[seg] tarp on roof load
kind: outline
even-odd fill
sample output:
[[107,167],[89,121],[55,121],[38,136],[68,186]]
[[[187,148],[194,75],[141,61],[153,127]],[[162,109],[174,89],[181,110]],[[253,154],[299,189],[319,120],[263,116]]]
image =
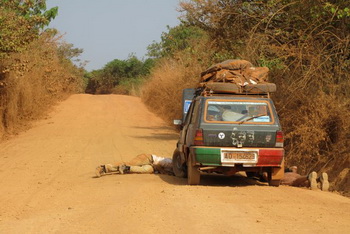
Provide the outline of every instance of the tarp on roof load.
[[243,60],[226,60],[226,61],[216,64],[212,66],[205,71],[201,73],[201,83],[212,82],[221,82],[234,83],[241,86],[245,86],[249,84],[256,84],[267,83],[269,69],[266,67],[254,67],[249,61]]

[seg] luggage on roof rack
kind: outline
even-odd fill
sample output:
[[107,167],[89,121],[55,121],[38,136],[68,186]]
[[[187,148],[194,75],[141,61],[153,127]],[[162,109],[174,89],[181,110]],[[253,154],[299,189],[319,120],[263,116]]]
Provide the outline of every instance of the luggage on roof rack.
[[269,70],[267,67],[254,67],[249,61],[243,60],[228,60],[214,65],[209,68],[205,71],[201,73],[201,82],[199,86],[205,90],[203,91],[209,91],[210,93],[245,94],[262,94],[271,93],[276,91],[276,85],[272,83],[269,83],[267,78]]
[[272,83],[250,84],[243,86],[233,83],[213,82],[208,82],[206,83],[201,83],[202,88],[203,86],[203,91],[206,91],[211,93],[224,94],[262,94],[271,93],[276,91],[276,84]]
[[258,94],[269,93],[276,92],[276,85],[273,83],[261,83],[259,84],[249,84],[245,86],[244,87],[244,91],[245,93]]

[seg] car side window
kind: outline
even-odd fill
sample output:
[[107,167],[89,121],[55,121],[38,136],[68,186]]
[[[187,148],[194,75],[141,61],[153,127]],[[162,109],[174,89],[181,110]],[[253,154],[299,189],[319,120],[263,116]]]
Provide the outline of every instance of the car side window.
[[192,101],[190,105],[189,109],[186,115],[185,122],[184,124],[186,125],[189,124],[191,118],[193,114],[193,110],[195,103],[195,101]]
[[195,124],[196,118],[196,117],[198,114],[199,109],[200,105],[200,101],[196,101],[194,104],[192,115],[191,120],[192,125],[194,122]]

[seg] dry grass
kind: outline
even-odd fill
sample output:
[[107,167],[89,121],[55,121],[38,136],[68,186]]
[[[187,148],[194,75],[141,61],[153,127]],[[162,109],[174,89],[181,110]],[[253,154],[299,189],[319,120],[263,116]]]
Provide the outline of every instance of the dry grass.
[[[242,52],[242,56],[252,61],[261,61],[261,54],[266,59],[270,54],[270,61],[262,61],[268,64],[274,62],[276,66],[272,69],[271,80],[277,84],[278,90],[273,97],[284,129],[286,141],[286,160],[287,166],[297,165],[301,174],[306,174],[312,171],[323,172],[328,172],[333,183],[332,188],[350,195],[350,172],[343,169],[350,169],[350,90],[350,72],[349,59],[345,56],[349,49],[350,36],[340,39],[331,35],[326,35],[321,31],[320,35],[326,37],[321,40],[318,36],[301,39],[297,45],[275,45],[270,43],[265,35],[253,34],[247,42],[247,47]],[[333,43],[332,47],[323,45],[326,40]]]
[[203,68],[199,63],[189,63],[181,59],[164,59],[157,64],[157,65],[148,81],[143,87],[141,96],[143,101],[152,111],[156,113],[169,123],[171,123],[173,119],[177,119],[181,118],[181,110],[182,90],[185,88],[194,88],[199,82],[199,75]]
[[55,102],[64,98],[71,93],[82,91],[82,80],[75,68],[68,64],[64,64],[57,54],[57,41],[50,37],[42,36],[40,39],[32,43],[27,50],[19,54],[13,54],[8,59],[0,61],[1,75],[0,82],[4,83],[0,91],[0,138],[8,135],[17,133],[27,125],[29,121],[38,118]]
[[211,59],[212,53],[209,45],[210,43],[204,38],[200,41],[192,41],[193,45],[186,49],[177,53],[171,58],[167,57],[160,60],[152,71],[150,76],[143,86],[141,92],[141,97],[143,101],[152,111],[156,113],[169,123],[172,123],[174,119],[180,119],[182,115],[181,106],[182,94],[182,90],[186,88],[196,88],[200,80],[200,73],[210,65],[211,65]]

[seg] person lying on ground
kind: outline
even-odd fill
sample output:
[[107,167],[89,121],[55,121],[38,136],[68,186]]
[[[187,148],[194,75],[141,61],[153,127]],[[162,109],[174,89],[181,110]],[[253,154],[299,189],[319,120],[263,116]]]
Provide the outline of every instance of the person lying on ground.
[[[101,165],[96,168],[96,176],[101,177],[102,175],[113,174],[120,174],[133,173],[146,174],[159,173],[163,174],[174,175],[173,170],[172,163],[172,159],[158,156],[151,154],[140,154],[130,161],[131,162],[123,163],[107,164]],[[322,191],[328,191],[329,188],[328,175],[327,173],[321,173],[321,177],[317,177],[317,173],[313,171],[308,176],[302,176],[296,172],[298,167],[294,166],[288,169],[287,169],[281,181],[281,185],[285,185],[297,187],[309,187],[314,190],[318,188],[318,182],[320,182],[320,187]]]
[[163,174],[174,175],[172,165],[172,159],[163,157],[157,156],[153,154],[139,154],[135,158],[128,162],[117,163],[113,164],[107,164],[101,165],[97,167],[95,172],[97,177],[101,177],[102,175],[113,174],[122,174],[133,173],[146,174],[159,173]]
[[287,169],[282,180],[281,181],[281,185],[287,185],[297,187],[308,187],[314,190],[318,188],[318,182],[320,182],[320,187],[322,191],[328,191],[329,187],[328,174],[324,172],[318,177],[316,172],[314,171],[307,175],[308,176],[303,176],[297,173],[297,167],[295,166],[290,167],[292,168]]

